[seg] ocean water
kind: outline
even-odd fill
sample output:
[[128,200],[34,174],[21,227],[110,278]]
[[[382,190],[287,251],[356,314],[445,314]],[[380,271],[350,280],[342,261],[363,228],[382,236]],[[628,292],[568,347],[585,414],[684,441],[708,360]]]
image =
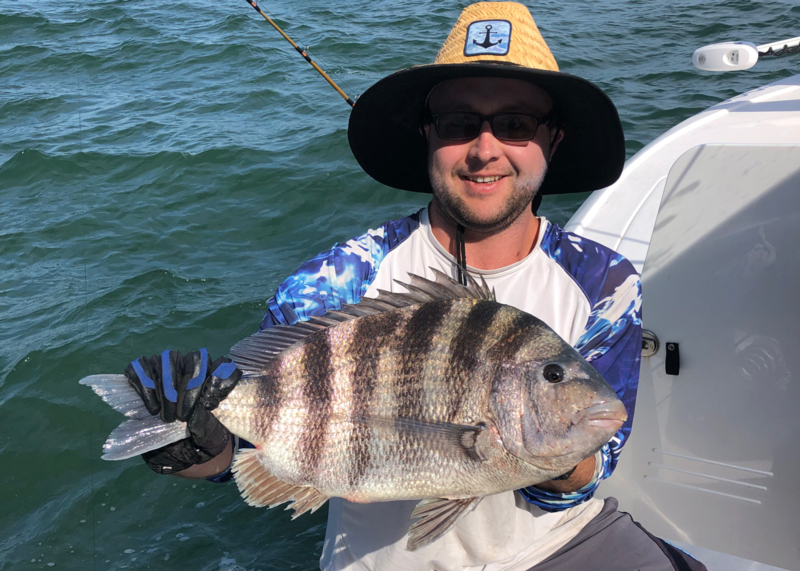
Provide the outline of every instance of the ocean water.
[[[360,172],[345,139],[349,107],[246,2],[62,0],[58,3],[0,0],[0,569],[316,569],[325,530],[326,509],[293,521],[283,511],[249,508],[233,486],[155,476],[138,460],[111,463],[100,460],[102,441],[122,418],[76,381],[87,374],[122,371],[127,361],[171,347],[185,351],[205,346],[215,357],[256,329],[272,291],[288,273],[317,252],[391,218],[403,216],[426,204],[426,196],[384,188]],[[699,72],[689,62],[695,47],[723,40],[774,41],[800,34],[800,6],[796,0],[656,1],[611,0],[603,3],[545,0],[528,4],[563,70],[596,82],[615,100],[623,120],[629,156],[671,126],[719,101],[800,71],[800,56],[766,59],[750,71],[728,75]],[[354,97],[388,72],[431,61],[465,2],[420,0],[329,2],[267,2],[262,7]],[[563,224],[586,196],[547,197],[540,212]]]

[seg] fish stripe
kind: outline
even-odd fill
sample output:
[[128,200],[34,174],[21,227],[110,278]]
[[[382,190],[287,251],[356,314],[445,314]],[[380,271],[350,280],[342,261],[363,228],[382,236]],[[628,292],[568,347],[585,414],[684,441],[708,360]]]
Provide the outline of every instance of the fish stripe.
[[481,301],[475,304],[462,321],[452,342],[450,358],[444,373],[445,378],[462,381],[451,384],[451,396],[446,404],[446,421],[451,422],[456,421],[467,392],[476,387],[478,383],[474,382],[474,377],[479,369],[484,366],[483,352],[488,338],[496,334],[494,323],[495,318],[505,306],[492,302]]
[[[368,417],[372,406],[373,395],[378,381],[379,367],[382,354],[386,351],[391,351],[398,324],[402,321],[399,312],[388,312],[377,317],[358,321],[352,337],[352,347],[362,350],[361,358],[356,362],[351,383],[352,391],[351,399],[352,407],[352,418],[356,420]],[[360,423],[352,423],[348,444],[350,459],[348,467],[348,483],[351,489],[359,488],[372,460],[369,444],[369,434]]]
[[[446,341],[442,340],[452,322],[453,300],[428,303],[414,307],[398,342],[402,359],[397,365],[399,374],[395,378],[392,388],[397,409],[396,418],[423,419],[430,410],[425,405],[425,378],[435,366],[436,353],[440,353]],[[390,447],[409,450],[417,450],[417,435],[399,425]],[[398,468],[403,471],[418,461],[416,454],[412,453],[400,455]],[[380,450],[379,454],[387,454],[386,444],[379,438],[373,443],[373,449]]]
[[332,360],[334,354],[331,337],[332,329],[326,329],[314,335],[302,356],[302,366],[307,376],[302,385],[303,404],[307,414],[306,421],[301,436],[297,459],[300,474],[306,481],[310,481],[318,471],[321,458],[325,451],[328,424],[332,413],[332,401],[334,366]]
[[511,321],[510,325],[498,343],[493,346],[489,352],[488,357],[495,362],[503,362],[512,363],[526,344],[530,344],[534,337],[531,331],[532,325],[535,329],[535,318],[521,311],[515,311]]
[[249,408],[248,413],[255,428],[261,442],[267,442],[270,438],[274,425],[279,418],[283,399],[282,385],[280,379],[279,367],[275,366],[263,372],[257,385],[256,396],[258,402],[263,403],[263,407]]
[[401,418],[413,418],[418,419],[423,417],[423,373],[426,366],[427,357],[432,353],[442,330],[447,328],[449,324],[447,319],[455,302],[451,301],[444,301],[425,304],[417,307],[407,323],[404,336],[402,352],[405,357],[402,368],[402,373],[396,377],[394,389],[395,397],[399,405],[397,416]]

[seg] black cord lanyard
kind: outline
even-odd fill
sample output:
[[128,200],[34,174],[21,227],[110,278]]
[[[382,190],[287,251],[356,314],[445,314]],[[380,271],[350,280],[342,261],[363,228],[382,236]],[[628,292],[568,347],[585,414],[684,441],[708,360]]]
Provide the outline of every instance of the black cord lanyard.
[[465,286],[468,285],[467,278],[467,272],[464,233],[465,229],[463,225],[457,223],[456,232],[456,259],[458,282]]

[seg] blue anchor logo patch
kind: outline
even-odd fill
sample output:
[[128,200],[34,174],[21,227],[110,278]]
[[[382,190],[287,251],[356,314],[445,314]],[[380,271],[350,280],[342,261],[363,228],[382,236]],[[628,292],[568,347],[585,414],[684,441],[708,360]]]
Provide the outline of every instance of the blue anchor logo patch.
[[468,28],[464,54],[466,56],[489,55],[505,55],[508,53],[511,36],[511,22],[504,20],[485,20],[471,23]]
[[503,39],[501,38],[496,42],[492,43],[490,40],[490,36],[492,27],[492,25],[486,25],[486,35],[484,41],[480,43],[473,39],[473,43],[482,47],[486,49],[495,45],[502,43]]

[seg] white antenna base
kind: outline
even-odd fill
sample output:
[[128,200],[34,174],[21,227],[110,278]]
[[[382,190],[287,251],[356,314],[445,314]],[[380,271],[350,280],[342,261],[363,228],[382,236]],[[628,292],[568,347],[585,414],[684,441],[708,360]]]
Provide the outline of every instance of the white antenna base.
[[754,66],[758,60],[759,54],[758,49],[755,44],[748,42],[727,42],[701,47],[695,51],[692,58],[694,66],[701,70],[712,71],[731,71],[748,69]]

